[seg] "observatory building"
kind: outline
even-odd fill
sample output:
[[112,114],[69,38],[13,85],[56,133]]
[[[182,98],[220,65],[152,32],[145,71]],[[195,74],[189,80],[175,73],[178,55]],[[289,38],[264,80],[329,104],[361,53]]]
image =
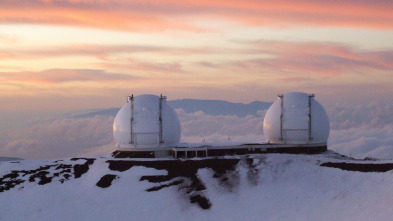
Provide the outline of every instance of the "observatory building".
[[180,125],[176,112],[168,105],[165,96],[160,96],[144,94],[146,95],[132,96],[128,97],[127,103],[121,108],[115,118],[113,126],[113,134],[116,145],[119,150],[130,151],[140,151],[157,150],[164,148],[173,147],[177,145],[180,139],[181,132]]
[[228,143],[221,145],[217,144],[213,145],[204,144],[179,144],[181,133],[180,123],[175,111],[167,104],[165,96],[147,95],[132,96],[128,97],[127,103],[120,109],[114,121],[113,128],[113,134],[117,149],[112,155],[117,158],[138,157],[145,158],[164,157],[183,158],[250,154],[257,153],[319,153],[327,150],[327,141],[330,129],[328,117],[323,107],[315,99],[314,94],[309,94],[298,92],[294,92],[281,95],[278,95],[278,99],[270,106],[264,118],[263,127],[266,142],[262,143],[251,143],[228,145]]
[[268,110],[265,116],[263,124],[263,131],[268,143],[275,144],[327,144],[330,128],[328,117],[323,107],[314,98],[314,94],[309,94],[298,92],[294,92],[282,95],[278,95],[278,100],[275,101]]

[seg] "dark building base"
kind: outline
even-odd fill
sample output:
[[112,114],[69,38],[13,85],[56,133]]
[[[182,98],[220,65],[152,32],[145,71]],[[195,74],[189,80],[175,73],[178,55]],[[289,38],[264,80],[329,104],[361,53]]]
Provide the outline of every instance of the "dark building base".
[[244,144],[244,145],[222,148],[224,147],[215,147],[211,146],[203,147],[192,148],[184,147],[175,147],[170,150],[142,151],[131,151],[117,150],[112,153],[112,157],[117,158],[155,158],[172,156],[174,158],[191,158],[198,157],[231,156],[253,154],[277,153],[298,154],[316,154],[321,153],[327,151],[327,145],[300,145],[296,146],[280,145],[278,144],[275,148],[275,145],[269,144]]
[[112,157],[117,158],[155,158],[155,156],[154,151],[115,151],[112,153]]
[[228,149],[209,149],[207,150],[208,154],[208,156],[212,156],[241,155],[251,154],[264,153],[278,153],[299,154],[317,154],[323,152],[327,150],[327,146],[318,146],[316,147],[295,147],[273,148],[250,148]]

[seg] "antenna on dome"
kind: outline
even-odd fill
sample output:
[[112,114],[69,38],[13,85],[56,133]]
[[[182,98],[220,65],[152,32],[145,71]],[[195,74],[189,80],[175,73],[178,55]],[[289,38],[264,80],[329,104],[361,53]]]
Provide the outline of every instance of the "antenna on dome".
[[133,97],[133,93],[131,96],[127,96],[127,103],[131,102],[132,101],[134,96]]
[[129,102],[131,102],[130,109],[131,107],[130,125],[130,140],[129,144],[134,144],[134,135],[133,131],[134,127],[133,129],[134,119],[134,98],[133,93],[129,98]]
[[159,104],[159,143],[164,143],[163,138],[163,128],[162,123],[163,125],[162,118],[162,100],[164,99],[162,94],[160,95]]
[[284,104],[284,96],[283,94],[279,94],[277,95],[280,100],[280,135],[279,140],[283,140],[283,120],[284,110],[283,112]]
[[312,105],[311,107],[312,103],[312,99],[316,96],[313,94],[308,94],[308,119],[309,117],[308,122],[308,140],[311,141],[313,140],[312,133]]

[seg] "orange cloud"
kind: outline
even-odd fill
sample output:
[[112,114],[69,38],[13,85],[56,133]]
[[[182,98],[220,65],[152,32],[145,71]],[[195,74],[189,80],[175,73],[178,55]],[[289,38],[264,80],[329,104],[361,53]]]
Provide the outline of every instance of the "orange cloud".
[[131,5],[125,2],[114,1],[112,2],[95,2],[91,1],[87,2],[77,1],[22,1],[18,2],[12,1],[5,1],[5,3],[0,5],[0,22],[7,24],[38,24],[57,25],[74,26],[98,28],[115,30],[138,31],[159,31],[167,28],[190,29],[187,24],[183,24],[179,22],[174,22],[167,18],[139,10],[137,4]]
[[47,49],[16,49],[4,51],[0,51],[0,60],[15,60],[36,59],[71,56],[90,56],[100,58],[104,58],[109,55],[119,53],[128,53],[151,52],[157,53],[162,52],[168,52],[172,53],[180,49],[161,47],[148,46],[132,45],[109,45],[87,44],[80,44],[78,45],[74,45],[59,47],[54,47]]
[[242,43],[252,45],[252,53],[258,52],[270,55],[270,58],[266,58],[229,62],[226,65],[244,69],[259,69],[268,70],[275,73],[296,72],[300,73],[317,74],[332,76],[344,74],[355,70],[360,71],[380,70],[384,71],[393,70],[393,65],[391,61],[393,58],[393,50],[381,51],[360,51],[345,45],[330,43],[299,43],[289,42],[267,41],[258,41],[254,42]]
[[342,1],[302,0],[298,1],[280,0],[276,1],[260,0],[246,0],[242,1],[234,0],[185,0],[181,1],[177,0],[157,1],[149,0],[143,1],[129,0],[131,1],[120,0],[108,1],[104,0],[88,1],[79,0],[57,1],[22,0],[18,1],[8,0],[3,0],[0,6],[0,22],[15,24],[42,24],[78,26],[129,31],[159,31],[165,29],[182,29],[195,30],[197,26],[192,23],[193,20],[220,21],[227,20],[253,26],[290,26],[297,25],[361,27],[383,29],[393,29],[393,2],[389,0],[374,1],[356,0]]
[[16,49],[0,51],[0,60],[24,60],[60,57],[73,56],[87,56],[94,57],[105,60],[106,57],[115,54],[125,53],[127,54],[146,53],[150,53],[168,56],[179,56],[201,54],[216,54],[233,53],[233,50],[224,48],[208,47],[193,48],[191,47],[176,47],[154,46],[146,45],[124,44],[80,44],[74,45],[48,48],[44,49]]
[[[94,65],[105,70],[124,70],[139,76],[155,76],[160,79],[162,75],[181,77],[192,73],[201,76],[204,69],[215,69],[220,72],[236,72],[268,70],[269,72],[280,73],[287,71],[334,76],[355,70],[367,71],[372,70],[380,70],[385,71],[393,69],[393,50],[377,51],[360,51],[346,44],[306,42],[308,43],[272,41],[263,41],[241,42],[237,41],[241,48],[211,47],[193,47],[181,48],[140,45],[77,45],[48,49],[13,50],[0,52],[0,60],[10,60],[44,59],[48,58],[84,56],[98,58]],[[68,75],[68,79],[86,79],[89,72],[80,75],[82,71],[78,70],[76,74],[66,68],[63,74],[50,70],[54,77]],[[30,79],[32,75],[37,80],[49,83],[59,82],[59,77],[54,81],[46,71],[33,74],[29,72],[24,79]],[[144,54],[148,53],[155,57],[164,56],[169,59],[167,61],[139,58],[133,55],[140,53]],[[205,55],[217,55],[220,59],[205,59]],[[104,72],[99,72],[96,79],[104,79]],[[110,55],[125,53],[113,60]],[[186,57],[195,57],[200,54],[200,58],[194,58],[190,62]],[[106,73],[112,77],[117,75]],[[18,75],[12,74],[11,79]],[[92,80],[96,78],[90,76]]]

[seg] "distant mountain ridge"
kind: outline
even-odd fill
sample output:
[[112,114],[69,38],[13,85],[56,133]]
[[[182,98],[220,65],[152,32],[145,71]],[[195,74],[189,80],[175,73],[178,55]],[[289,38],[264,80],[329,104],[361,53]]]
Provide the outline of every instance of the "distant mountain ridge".
[[22,158],[8,157],[0,157],[0,161],[17,161],[24,160]]
[[183,109],[187,113],[193,113],[198,111],[202,111],[207,114],[216,116],[221,115],[235,115],[239,117],[243,117],[249,115],[257,116],[259,110],[265,110],[269,108],[272,103],[267,102],[255,101],[248,104],[228,102],[229,101],[215,100],[207,100],[185,99],[178,100],[168,101],[169,105],[175,109]]
[[[209,100],[187,99],[176,100],[168,101],[168,104],[175,109],[183,109],[187,113],[194,113],[198,111],[201,111],[209,115],[217,116],[222,115],[234,115],[240,117],[244,117],[248,115],[256,116],[258,115],[258,111],[262,111],[268,109],[272,103],[270,102],[255,101],[248,104],[228,102],[229,101],[215,100]],[[120,108],[112,108],[106,109],[93,111],[88,113],[80,114],[73,117],[80,118],[93,117],[98,115],[115,116]]]

